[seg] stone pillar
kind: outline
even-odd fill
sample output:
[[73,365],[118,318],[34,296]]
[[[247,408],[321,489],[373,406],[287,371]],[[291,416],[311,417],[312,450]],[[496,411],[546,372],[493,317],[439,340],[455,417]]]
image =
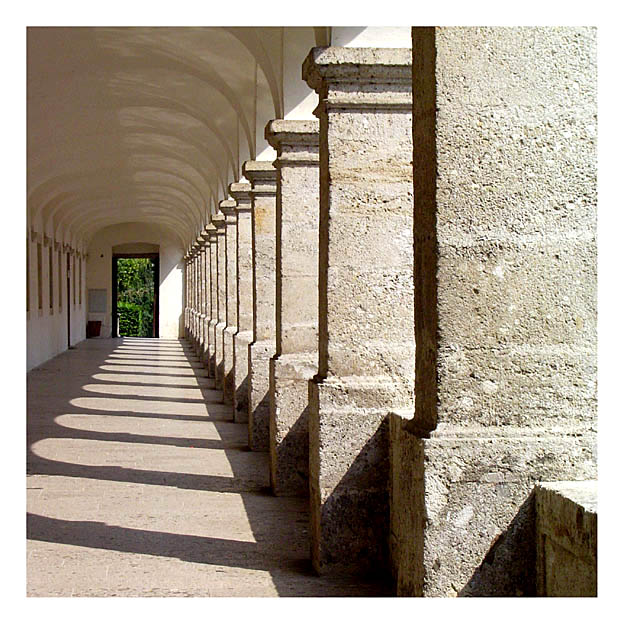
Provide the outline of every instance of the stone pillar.
[[275,351],[275,215],[276,171],[271,162],[265,161],[246,161],[243,166],[243,174],[251,183],[252,207],[252,233],[254,316],[253,341],[249,346],[249,403],[248,410],[249,446],[253,451],[267,451],[269,447],[269,362]]
[[218,264],[217,260],[218,256],[218,230],[216,225],[223,217],[219,215],[213,215],[211,219],[213,228],[210,233],[210,281],[211,303],[211,310],[208,328],[208,376],[212,378],[216,378],[216,355],[215,328],[218,321]]
[[209,295],[208,291],[209,287],[206,270],[206,258],[208,253],[209,239],[208,230],[204,228],[199,237],[201,243],[199,259],[200,271],[200,301],[199,334],[198,357],[202,360],[208,338],[206,330],[207,310],[207,299]]
[[195,349],[195,353],[198,354],[200,350],[202,337],[201,333],[202,319],[201,313],[202,309],[202,283],[201,262],[203,242],[200,236],[196,240],[197,251],[196,252],[196,279],[197,287],[196,310],[196,328]]
[[253,339],[253,281],[252,246],[251,185],[244,183],[231,183],[229,189],[230,194],[236,201],[236,239],[237,247],[236,252],[237,274],[237,331],[234,337],[233,390],[234,388],[233,413],[235,422],[248,422],[249,391],[248,384],[249,360],[249,346]]
[[[394,524],[396,543],[414,545],[414,553],[398,552],[398,592],[402,595],[449,596],[513,596],[535,594],[535,524],[533,490],[538,481],[571,481],[595,478],[596,372],[596,31],[592,28],[420,28],[414,29],[414,124],[416,371],[416,408],[413,420],[396,421],[393,436],[400,460],[393,483],[393,500],[412,511],[413,526]],[[405,491],[406,468],[414,474],[412,491]]]
[[237,331],[237,266],[236,251],[237,247],[236,236],[236,202],[232,200],[223,200],[219,205],[221,211],[225,216],[226,227],[225,231],[226,297],[226,326],[223,333],[224,355],[223,388],[223,399],[225,404],[233,404],[234,398],[234,381],[233,377],[234,349],[234,336]]
[[197,256],[198,246],[196,240],[192,247],[192,278],[193,282],[192,289],[193,296],[192,309],[191,334],[191,343],[194,350],[197,344],[197,313],[198,291],[197,266]]
[[214,328],[215,360],[214,370],[215,378],[215,388],[223,390],[223,372],[224,368],[223,355],[223,331],[226,325],[225,319],[226,307],[226,276],[225,253],[225,217],[222,215],[217,215],[213,217],[213,223],[217,229],[216,241],[217,252],[216,257],[217,271],[216,269],[217,285],[217,311],[216,324]]
[[188,326],[187,333],[187,339],[192,343],[192,318],[193,296],[193,263],[192,248],[189,248],[188,254],[187,271],[188,304],[187,325]]
[[184,256],[184,295],[185,299],[184,316],[184,337],[188,340],[190,335],[189,328],[190,300],[190,261],[188,251]]
[[204,339],[202,351],[200,358],[202,362],[209,371],[210,349],[210,321],[212,317],[212,305],[211,262],[211,249],[214,243],[214,235],[216,228],[210,223],[206,226],[204,235],[205,243],[204,265],[205,285],[205,303],[204,334]]
[[388,417],[391,410],[413,408],[414,366],[414,328],[412,214],[411,57],[410,49],[348,48],[314,48],[303,63],[303,76],[319,95],[320,213],[319,278],[319,373],[310,384],[309,428],[312,562],[318,573],[333,569],[383,573],[388,564],[389,495],[388,490]]
[[274,120],[267,125],[266,138],[277,151],[278,157],[274,164],[277,170],[276,237],[276,354],[270,363],[270,472],[272,489],[275,495],[309,495],[308,474],[308,383],[318,371],[318,303],[319,187],[318,120]]

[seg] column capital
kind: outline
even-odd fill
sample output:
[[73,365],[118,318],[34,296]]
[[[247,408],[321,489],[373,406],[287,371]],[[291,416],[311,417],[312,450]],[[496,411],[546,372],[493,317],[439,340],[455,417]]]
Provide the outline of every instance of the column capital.
[[265,128],[265,137],[269,144],[276,149],[278,156],[275,167],[285,163],[292,164],[318,164],[319,126],[318,120],[291,120],[277,119],[269,122]]
[[263,195],[266,196],[274,196],[276,193],[276,182],[277,172],[271,161],[246,161],[243,165],[243,175],[251,182],[251,192],[253,196]]
[[231,199],[224,199],[219,204],[219,209],[225,217],[226,223],[230,224],[235,222],[236,212],[236,201]]
[[225,231],[225,216],[222,214],[216,214],[211,217],[211,223],[215,226],[217,230],[216,234],[223,234]]
[[252,207],[251,205],[252,197],[251,193],[252,187],[250,183],[235,183],[237,182],[229,184],[229,192],[236,202],[236,212],[247,211],[251,211]]
[[202,236],[203,235],[205,240],[207,240],[207,238],[210,234],[215,228],[213,224],[211,223],[207,223],[202,232]]
[[411,110],[412,94],[412,52],[410,48],[366,48],[314,47],[304,61],[302,68],[302,76],[309,86],[319,94],[320,105],[338,108],[405,108]]

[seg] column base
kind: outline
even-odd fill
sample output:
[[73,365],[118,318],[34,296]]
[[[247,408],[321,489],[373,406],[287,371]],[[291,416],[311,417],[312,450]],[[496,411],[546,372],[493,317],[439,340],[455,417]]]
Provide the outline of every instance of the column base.
[[225,328],[225,322],[220,322],[215,325],[214,339],[215,343],[215,363],[214,367],[215,371],[215,388],[218,390],[223,390],[224,355],[223,342],[223,331]]
[[208,357],[207,362],[208,374],[209,378],[216,378],[216,355],[215,334],[216,320],[213,319],[209,321],[208,332],[209,339],[208,342]]
[[318,371],[318,354],[312,353],[288,354],[270,360],[270,419],[269,423],[270,441],[270,475],[272,491],[277,496],[307,496],[309,492],[308,476],[309,472],[308,399],[308,383]]
[[536,589],[536,557],[534,487],[540,481],[589,479],[595,477],[595,434],[576,431],[551,432],[527,428],[503,427],[439,427],[429,439],[420,439],[409,432],[405,421],[394,416],[391,420],[392,460],[392,508],[391,546],[397,583],[397,594],[401,596],[534,596]]
[[234,337],[234,400],[233,404],[234,422],[241,423],[247,423],[249,411],[249,386],[248,382],[249,360],[249,346],[253,340],[253,335],[252,331],[239,331]]
[[362,574],[386,575],[389,571],[388,542],[389,520],[389,505],[388,416],[393,409],[409,406],[410,396],[404,388],[383,377],[354,377],[346,379],[331,378],[312,380],[309,384],[310,413],[309,418],[311,554],[314,568],[320,574],[333,571]]
[[197,355],[200,360],[201,361],[205,343],[207,338],[205,331],[205,321],[206,317],[203,313],[198,316],[198,340]]
[[260,341],[249,344],[249,402],[248,433],[249,445],[252,451],[269,451],[269,419],[270,411],[269,388],[269,363],[275,352],[275,343],[271,341]]
[[204,333],[205,339],[202,347],[202,351],[200,355],[200,359],[202,363],[209,370],[209,355],[210,333],[210,319],[206,317],[203,322]]
[[237,331],[236,327],[228,326],[224,329],[223,336],[223,348],[224,352],[223,363],[224,368],[223,377],[223,400],[226,405],[233,405],[234,401],[234,336]]

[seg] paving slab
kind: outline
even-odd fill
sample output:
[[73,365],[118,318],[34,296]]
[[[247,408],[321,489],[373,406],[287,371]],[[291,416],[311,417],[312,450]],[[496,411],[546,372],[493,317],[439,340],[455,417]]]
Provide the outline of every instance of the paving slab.
[[226,407],[186,341],[128,338],[87,340],[28,373],[27,532],[27,596],[71,597],[300,596],[388,596],[390,588],[375,581],[343,576],[318,577],[309,564],[308,501],[304,498],[274,497],[270,494],[268,454],[248,451],[246,424],[231,423],[231,409]]

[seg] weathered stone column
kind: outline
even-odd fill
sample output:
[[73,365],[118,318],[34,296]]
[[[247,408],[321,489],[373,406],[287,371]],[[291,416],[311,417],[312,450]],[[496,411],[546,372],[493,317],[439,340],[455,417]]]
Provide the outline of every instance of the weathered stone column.
[[197,270],[197,293],[196,336],[195,353],[199,354],[201,351],[203,336],[203,296],[204,292],[203,285],[203,277],[202,266],[204,241],[201,232],[196,240],[197,248],[196,258]]
[[192,249],[190,246],[187,255],[187,276],[188,302],[187,325],[187,338],[191,343],[192,339],[192,318],[193,296],[193,262]]
[[318,572],[334,568],[381,572],[386,568],[389,518],[388,467],[388,417],[391,410],[413,407],[414,340],[412,211],[411,54],[410,49],[350,48],[313,48],[303,65],[303,78],[319,93],[320,211],[319,284],[319,373],[311,383],[309,420],[312,562]]
[[226,296],[226,326],[223,333],[224,364],[223,379],[223,399],[225,404],[233,404],[234,386],[233,372],[234,356],[234,336],[237,330],[237,278],[236,251],[237,247],[236,238],[236,202],[232,200],[222,200],[219,205],[221,211],[225,216],[226,228],[225,232]]
[[225,252],[225,217],[222,215],[217,215],[213,217],[213,223],[217,229],[216,243],[217,241],[217,252],[216,256],[217,264],[217,322],[214,328],[215,358],[215,365],[214,369],[215,379],[215,388],[219,389],[223,389],[223,372],[224,368],[223,357],[223,331],[226,325],[225,319],[226,309],[226,275]]
[[253,341],[249,346],[249,446],[253,451],[269,450],[269,362],[275,351],[275,213],[276,171],[271,162],[265,161],[246,161],[243,166],[243,174],[252,184],[252,230],[254,325]]
[[208,248],[209,244],[209,237],[207,228],[204,228],[200,234],[201,244],[199,257],[200,293],[199,337],[198,353],[198,357],[202,360],[208,338],[206,331],[207,311],[207,300],[209,296],[209,287],[206,270],[206,257],[209,252]]
[[274,164],[277,170],[276,235],[276,354],[270,363],[270,470],[272,491],[277,495],[309,495],[308,474],[308,383],[318,371],[318,303],[319,187],[318,120],[274,120],[267,125],[265,137],[276,150],[278,157]]
[[190,260],[188,252],[184,256],[184,264],[185,268],[184,273],[184,295],[185,299],[184,316],[184,336],[188,341],[190,334],[190,286],[191,282],[190,275]]
[[210,232],[210,280],[211,302],[211,311],[209,323],[208,356],[208,376],[212,378],[216,378],[216,353],[215,328],[218,321],[218,233],[217,223],[224,218],[219,215],[212,215],[211,220],[213,228]]
[[197,315],[198,293],[197,262],[198,245],[196,240],[192,247],[192,265],[193,293],[192,312],[191,335],[191,341],[193,349],[195,349],[197,345]]
[[539,482],[595,479],[596,364],[596,31],[592,28],[420,28],[414,29],[414,126],[416,357],[416,408],[413,420],[393,421],[393,450],[397,454],[392,494],[398,508],[413,510],[393,523],[399,595],[454,596],[530,595],[535,593],[535,525],[533,488]]
[[212,247],[214,244],[214,235],[216,231],[215,226],[210,223],[206,226],[204,235],[205,243],[204,265],[205,283],[205,305],[204,332],[204,341],[202,351],[200,358],[202,362],[206,367],[209,372],[210,366],[210,345],[211,341],[210,324],[213,314],[212,310],[213,304],[211,277],[211,261]]
[[248,422],[249,391],[248,384],[249,360],[249,345],[253,339],[253,277],[252,254],[252,211],[251,185],[244,183],[231,183],[229,189],[230,194],[236,201],[236,237],[237,247],[236,252],[237,274],[237,331],[234,337],[234,358],[233,371],[234,389],[233,416],[235,422]]

